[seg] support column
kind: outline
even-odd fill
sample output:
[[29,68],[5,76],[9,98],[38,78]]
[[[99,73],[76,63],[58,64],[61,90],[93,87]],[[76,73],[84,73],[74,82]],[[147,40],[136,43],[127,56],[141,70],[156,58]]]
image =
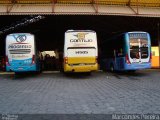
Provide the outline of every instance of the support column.
[[158,36],[157,34],[158,43],[159,53],[159,69],[160,67],[160,23],[158,23],[157,26],[157,32]]

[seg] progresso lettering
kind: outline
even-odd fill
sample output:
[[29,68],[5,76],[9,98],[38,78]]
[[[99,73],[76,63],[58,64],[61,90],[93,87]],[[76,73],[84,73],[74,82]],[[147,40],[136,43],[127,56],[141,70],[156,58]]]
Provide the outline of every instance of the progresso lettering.
[[84,40],[86,39],[70,39],[70,42],[92,42],[92,39]]
[[13,48],[11,49],[16,48],[31,48],[33,46],[31,45],[17,45],[13,44],[11,45],[10,46],[9,44],[8,49]]
[[88,54],[88,51],[75,51],[75,54]]

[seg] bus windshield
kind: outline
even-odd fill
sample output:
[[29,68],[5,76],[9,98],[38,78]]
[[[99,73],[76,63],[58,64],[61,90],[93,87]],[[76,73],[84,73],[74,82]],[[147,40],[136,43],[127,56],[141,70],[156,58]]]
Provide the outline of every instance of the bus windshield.
[[148,48],[148,43],[147,34],[143,33],[144,34],[140,33],[142,34],[131,33],[133,34],[130,34],[129,38],[130,52],[130,56],[133,60],[133,58],[139,59],[141,56],[141,60],[142,59],[148,58],[149,53]]
[[10,62],[17,62],[18,59],[18,61],[20,60],[22,61],[27,59],[31,59],[35,52],[35,49],[34,36],[30,34],[24,33],[14,33],[16,34],[11,34],[7,36],[6,41],[6,55],[8,58]]

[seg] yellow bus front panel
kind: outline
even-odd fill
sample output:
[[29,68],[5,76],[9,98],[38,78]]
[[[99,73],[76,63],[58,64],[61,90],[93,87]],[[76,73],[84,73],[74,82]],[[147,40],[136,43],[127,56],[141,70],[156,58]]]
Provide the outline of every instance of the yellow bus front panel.
[[69,57],[68,59],[67,57],[67,62],[64,62],[64,72],[86,72],[97,71],[98,69],[98,64],[96,58],[97,57]]
[[152,65],[151,63],[152,67],[153,68],[159,68],[160,64],[159,63],[159,48],[157,47],[151,47],[152,55],[152,60],[151,61]]

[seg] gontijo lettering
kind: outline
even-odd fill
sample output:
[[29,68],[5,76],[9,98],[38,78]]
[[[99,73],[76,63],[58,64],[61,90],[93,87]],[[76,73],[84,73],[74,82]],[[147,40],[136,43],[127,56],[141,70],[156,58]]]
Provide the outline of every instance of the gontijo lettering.
[[85,39],[85,36],[89,33],[79,33],[75,35],[73,35],[77,37],[77,39],[70,39],[70,42],[92,42],[92,39]]
[[92,39],[84,40],[86,39],[71,39],[70,42],[92,42]]

